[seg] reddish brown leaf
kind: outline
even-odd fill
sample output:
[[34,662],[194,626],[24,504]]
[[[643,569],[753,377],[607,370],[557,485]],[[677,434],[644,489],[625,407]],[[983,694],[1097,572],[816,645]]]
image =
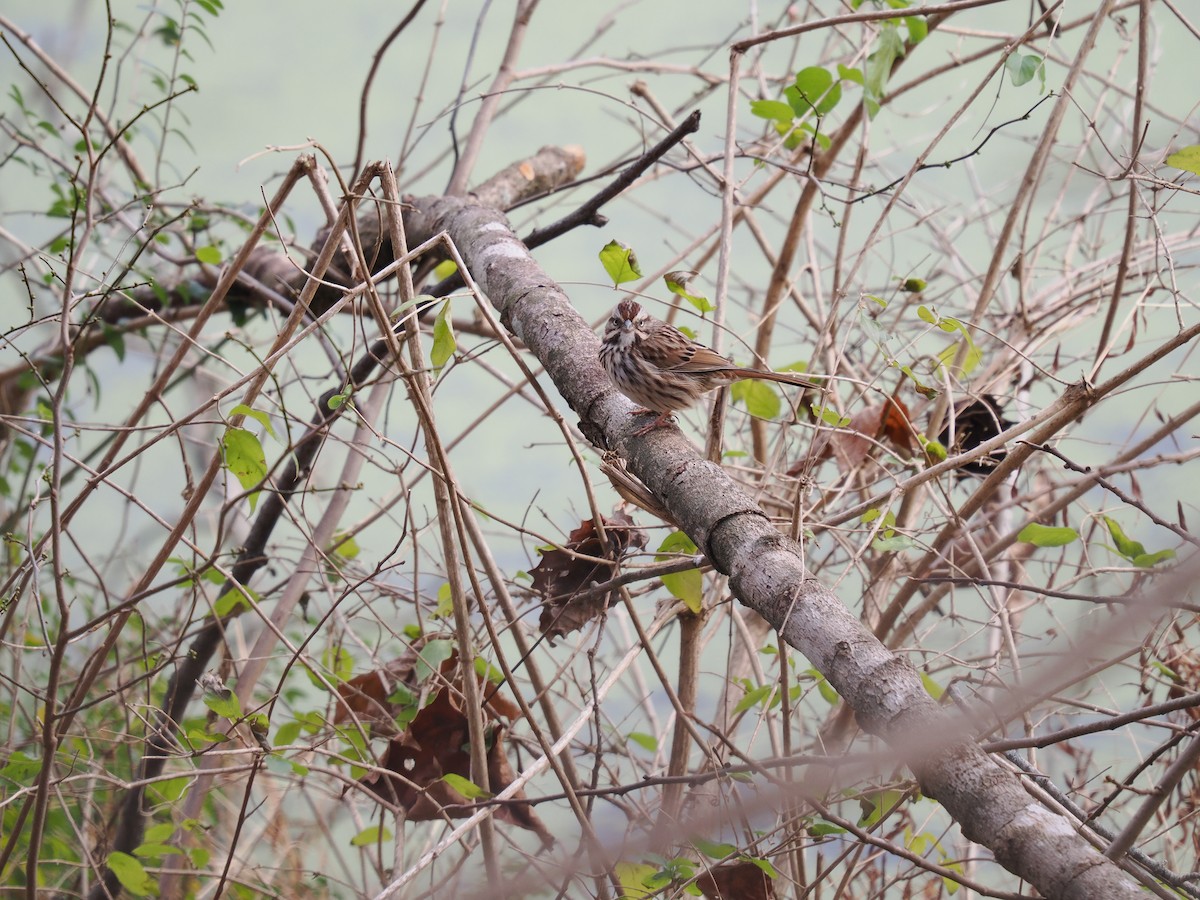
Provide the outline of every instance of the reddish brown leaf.
[[[532,589],[542,597],[544,604],[539,624],[542,633],[551,638],[577,630],[605,609],[615,596],[613,590],[583,597],[576,596],[612,578],[616,571],[616,561],[632,547],[643,548],[646,540],[643,532],[633,527],[633,520],[622,511],[603,521],[609,545],[607,551],[602,547],[591,520],[584,520],[578,528],[572,531],[565,547],[543,551],[542,558],[532,571]],[[580,560],[579,555],[596,558]]]
[[762,869],[750,862],[737,862],[717,866],[698,876],[696,883],[704,895],[711,900],[771,900],[776,896],[771,880]]
[[[417,821],[466,817],[474,811],[475,802],[461,795],[442,778],[449,773],[470,779],[469,725],[453,690],[444,687],[414,718],[406,731],[390,741],[380,765],[387,773],[371,772],[361,782],[377,796],[403,807],[408,819]],[[495,726],[489,729],[488,770],[490,791],[497,794],[513,782],[514,776],[505,752],[507,728],[491,719]],[[535,832],[547,848],[555,841],[532,808],[525,804],[511,804],[500,809],[495,817]],[[513,798],[524,799],[524,792],[518,791]]]
[[[833,456],[840,472],[845,472],[860,466],[870,453],[875,441],[885,440],[901,451],[910,452],[913,445],[913,431],[907,406],[897,398],[888,398],[882,402],[865,407],[852,416],[847,426],[824,434],[815,452],[818,462]],[[794,477],[806,470],[809,462],[806,458],[786,473]]]

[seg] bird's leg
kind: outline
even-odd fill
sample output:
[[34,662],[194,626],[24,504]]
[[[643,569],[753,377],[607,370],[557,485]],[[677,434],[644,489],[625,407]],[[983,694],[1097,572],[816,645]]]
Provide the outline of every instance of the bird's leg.
[[[656,419],[647,425],[640,428],[633,432],[633,436],[642,436],[658,428],[667,426],[672,423],[673,418],[670,412],[663,412],[658,415]],[[633,415],[650,414],[655,411],[642,407],[638,407],[633,411]]]

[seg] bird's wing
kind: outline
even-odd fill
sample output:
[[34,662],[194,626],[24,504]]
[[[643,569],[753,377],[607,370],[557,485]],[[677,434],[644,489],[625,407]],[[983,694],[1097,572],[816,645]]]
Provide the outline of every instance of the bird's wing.
[[736,367],[730,360],[708,347],[695,342],[689,342],[686,351],[679,354],[677,359],[670,364],[663,366],[674,371],[686,373],[704,373],[728,370]]

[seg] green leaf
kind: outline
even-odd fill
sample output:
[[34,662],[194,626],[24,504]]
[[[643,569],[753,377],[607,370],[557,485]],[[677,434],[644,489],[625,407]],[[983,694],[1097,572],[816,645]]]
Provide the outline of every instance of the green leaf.
[[241,612],[252,608],[247,596],[257,602],[260,596],[251,589],[244,586],[235,586],[220,595],[214,605],[214,614],[219,617],[225,617],[236,611]]
[[1200,176],[1200,145],[1189,145],[1168,156],[1166,160],[1167,165],[1195,174]]
[[818,417],[822,423],[828,426],[837,428],[846,427],[851,423],[849,418],[838,413],[836,409],[826,406],[821,406],[814,403],[809,405],[814,415]]
[[1159,563],[1167,560],[1176,559],[1176,552],[1170,548],[1155,552],[1140,554],[1131,560],[1134,566],[1141,568],[1150,568]]
[[374,825],[364,829],[354,836],[350,841],[351,846],[360,847],[376,845],[382,841],[389,841],[393,838],[391,831],[385,827]]
[[865,794],[858,799],[863,810],[863,814],[858,823],[859,827],[870,828],[879,822],[885,813],[889,812],[901,802],[905,796],[903,792],[894,790],[882,790]]
[[204,705],[222,718],[233,721],[239,719],[242,714],[239,700],[234,692],[226,688],[218,690],[209,690],[205,692],[203,699]]
[[28,786],[37,776],[42,768],[40,760],[29,756],[20,750],[14,750],[9,757],[8,761],[0,770],[0,777],[23,787]]
[[442,776],[442,780],[465,798],[473,800],[489,798],[493,795],[484,790],[468,779],[453,773],[448,773]]
[[[661,579],[663,584],[672,595],[684,602],[692,613],[699,613],[702,607],[703,593],[703,573],[698,569],[691,569],[683,572],[663,575]],[[665,561],[673,558],[674,554],[696,555],[697,547],[685,533],[677,531],[668,535],[658,549],[657,561]]]
[[803,107],[797,110],[798,115],[806,114],[811,110],[822,116],[832,108],[840,98],[840,88],[837,88],[837,96],[829,103],[830,96],[832,96],[831,88],[835,88],[835,82],[831,72],[821,67],[812,66],[802,69],[796,74],[794,82],[799,97],[804,103]]
[[939,441],[918,436],[922,446],[935,463],[943,461],[948,458],[948,453],[945,447]]
[[[267,474],[267,469],[264,452],[257,437],[249,431],[239,428],[227,428],[221,443],[225,467],[237,478],[243,489],[248,490],[260,484]],[[257,501],[258,491],[250,495],[250,507],[253,512]]]
[[275,747],[287,746],[295,742],[299,735],[302,727],[302,723],[298,721],[291,721],[282,725],[277,729],[273,743]]
[[743,379],[734,383],[730,389],[731,398],[736,402],[744,403],[749,414],[757,418],[770,420],[779,416],[782,406],[778,395],[772,387],[762,380]]
[[438,281],[442,281],[456,273],[458,269],[456,262],[451,259],[447,259],[438,264],[433,271],[433,278]]
[[216,246],[210,245],[196,249],[196,259],[200,262],[212,265],[219,265],[222,259],[221,252]]
[[244,404],[238,404],[230,410],[229,416],[243,415],[251,418],[263,425],[266,431],[273,437],[275,436],[271,423],[270,417],[266,412],[254,409]]
[[745,711],[766,701],[773,691],[773,685],[761,685],[747,691],[741,699],[735,706],[733,712],[735,715]]
[[1128,560],[1132,561],[1136,558],[1146,554],[1146,549],[1141,543],[1131,539],[1124,533],[1120,525],[1113,519],[1107,516],[1102,516],[1119,554]]
[[657,871],[653,866],[622,861],[615,864],[614,869],[621,887],[622,900],[648,900],[657,889],[649,886],[649,881],[656,875]]
[[897,552],[903,550],[909,549],[916,546],[916,541],[911,536],[900,534],[894,534],[891,536],[885,536],[877,537],[872,543],[872,548],[880,552]]
[[814,678],[819,693],[825,701],[831,705],[835,705],[840,698],[837,692],[820,671],[814,668],[810,668],[801,673]]
[[864,77],[862,71],[857,68],[847,67],[838,63],[837,68],[838,74],[840,79],[852,82],[862,86],[864,83]]
[[504,676],[503,671],[491,664],[481,656],[474,657],[474,669],[477,676],[486,680],[494,684],[501,684],[504,680]]
[[360,554],[360,549],[354,537],[349,535],[345,532],[336,532],[330,546],[331,551],[338,556],[348,560],[356,558]]
[[419,684],[423,683],[432,677],[439,669],[442,663],[455,652],[455,643],[449,639],[435,639],[427,642],[420,650],[417,663],[414,668],[415,681]]
[[660,743],[657,738],[651,735],[640,732],[632,732],[627,735],[627,740],[636,743],[644,749],[650,752],[656,752]]
[[[186,795],[193,781],[190,776],[178,776],[177,777],[156,781],[147,786],[147,790],[155,803],[176,803]],[[227,739],[224,734],[219,734],[197,743],[206,743]]]
[[149,876],[141,862],[131,855],[119,851],[115,851],[109,854],[106,863],[124,889],[136,896],[152,896],[156,894],[156,882]]
[[1022,86],[1030,81],[1041,72],[1043,87],[1045,82],[1044,63],[1042,57],[1036,54],[1023,55],[1015,52],[1007,57],[1004,65],[1012,83],[1016,87]]
[[450,302],[446,301],[440,310],[435,320],[433,335],[433,346],[431,350],[431,364],[435,371],[440,371],[456,350],[456,342],[452,324],[449,314],[450,310]]
[[605,270],[613,281],[615,286],[641,278],[642,274],[634,251],[629,247],[613,239],[601,249],[599,258]]
[[702,854],[712,859],[722,859],[734,855],[738,849],[736,845],[724,843],[711,842],[703,839],[693,838],[691,842]]
[[750,109],[752,114],[761,118],[782,123],[790,124],[794,116],[792,107],[783,101],[760,99],[751,101]]
[[437,596],[437,605],[433,613],[434,617],[441,618],[449,618],[453,613],[453,601],[451,585],[447,582],[442,584],[439,588]]
[[695,307],[700,313],[713,312],[716,308],[707,297],[690,293],[687,289],[695,273],[677,271],[664,274],[664,281],[669,291],[685,299]]
[[1046,526],[1036,523],[1028,523],[1019,533],[1017,537],[1018,541],[1032,544],[1036,546],[1047,547],[1063,546],[1075,542],[1079,537],[1078,532],[1071,528]]
[[931,311],[927,306],[920,305],[917,311],[918,317],[922,320],[930,324],[936,324],[939,320],[935,313]]
[[753,864],[766,874],[770,879],[778,879],[779,873],[768,859],[746,856],[741,856],[742,860]]
[[868,57],[864,79],[864,99],[869,118],[873,118],[880,109],[886,86],[896,59],[904,54],[904,44],[899,35],[897,25],[893,19],[881,23],[878,48]]
[[926,21],[923,17],[915,16],[904,17],[904,22],[908,32],[908,41],[912,44],[917,44],[924,40],[928,33],[928,25]]
[[936,700],[940,700],[944,693],[944,689],[931,677],[926,673],[922,671],[920,677],[924,688],[929,696]]
[[125,344],[124,335],[121,331],[104,323],[102,326],[105,343],[113,350],[117,357],[118,361],[124,362],[126,349]]
[[331,674],[331,679],[336,683],[343,683],[349,680],[353,674],[354,659],[350,651],[343,647],[332,647],[326,649],[321,656],[321,663],[324,669]]
[[817,822],[807,828],[808,835],[812,837],[822,837],[837,834],[841,834],[846,833],[845,829],[839,826],[825,822]]

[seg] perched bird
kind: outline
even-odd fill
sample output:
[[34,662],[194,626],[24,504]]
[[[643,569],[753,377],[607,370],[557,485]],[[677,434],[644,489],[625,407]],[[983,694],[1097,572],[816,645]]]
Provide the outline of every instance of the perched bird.
[[690,339],[678,329],[649,315],[633,300],[625,300],[617,305],[608,321],[599,355],[600,361],[615,385],[624,395],[643,407],[645,412],[657,412],[659,417],[636,433],[641,435],[665,424],[671,413],[689,407],[702,395],[721,385],[743,379],[760,379],[819,390],[820,385],[794,375],[740,367],[710,348]]

